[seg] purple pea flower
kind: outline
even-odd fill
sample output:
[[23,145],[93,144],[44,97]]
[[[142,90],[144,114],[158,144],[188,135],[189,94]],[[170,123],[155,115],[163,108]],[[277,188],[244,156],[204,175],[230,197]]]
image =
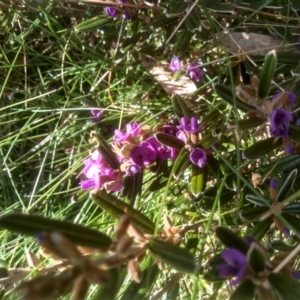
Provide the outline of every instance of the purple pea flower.
[[199,82],[202,78],[203,74],[204,76],[204,71],[199,67],[198,63],[194,62],[192,62],[187,66],[186,73],[191,77],[189,78],[196,80],[194,81]]
[[[293,92],[289,91],[285,91],[288,92],[287,103],[290,107],[293,106],[296,101],[297,95]],[[279,96],[284,92],[281,91],[279,92],[272,97],[271,102],[274,103]]]
[[145,142],[135,147],[131,150],[130,157],[133,163],[141,167],[145,167],[150,165],[156,160],[157,156],[155,150],[152,149],[147,142]]
[[296,125],[299,126],[300,124],[300,119],[299,117],[296,121]]
[[206,165],[207,157],[206,153],[203,149],[199,148],[195,148],[190,154],[190,160],[193,164],[197,165],[201,168]]
[[275,189],[277,189],[277,180],[275,179],[271,179],[270,182],[270,188]]
[[132,123],[130,123],[126,125],[126,131],[129,135],[130,134],[135,137],[139,137],[141,135],[142,131],[140,124],[136,123],[130,124]]
[[117,10],[113,7],[106,7],[105,10],[106,14],[111,17],[114,18],[116,18],[118,15],[119,14]]
[[97,109],[93,109],[92,108],[91,113],[93,117],[89,120],[91,120],[91,122],[95,123],[99,122],[100,119],[103,114],[103,110],[99,109],[95,108]]
[[284,138],[286,138],[288,134],[288,128],[289,122],[293,120],[291,112],[279,108],[274,110],[270,118],[270,134],[273,136],[280,136]]
[[141,167],[135,164],[133,164],[129,165],[126,169],[126,174],[127,176],[131,176],[141,172]]
[[173,57],[170,63],[170,68],[173,73],[176,73],[179,69],[180,71],[181,65],[181,63],[179,58],[178,57],[174,57],[174,59]]
[[126,139],[131,135],[120,130],[116,129],[114,133],[114,140],[117,142],[122,142],[126,141]]
[[293,145],[289,143],[285,145],[285,153],[288,154],[293,154],[295,149]]
[[226,264],[218,266],[219,274],[221,278],[235,277],[236,279],[232,280],[230,283],[231,286],[239,283],[242,281],[247,269],[247,258],[245,254],[234,248],[229,248],[222,251],[221,255]]
[[169,149],[166,147],[164,147],[160,142],[159,143],[155,137],[151,137],[146,140],[148,141],[146,141],[151,148],[152,149],[156,152],[157,157],[163,160],[167,160],[171,157],[171,153]]
[[282,231],[282,232],[286,238],[289,238],[291,236],[290,231],[288,228],[284,227]]
[[200,125],[199,126],[197,117],[193,117],[192,116],[190,121],[187,117],[182,117],[180,121],[180,125],[178,126],[177,127],[178,130],[182,130],[188,133],[195,134],[199,133],[203,128],[203,125]]

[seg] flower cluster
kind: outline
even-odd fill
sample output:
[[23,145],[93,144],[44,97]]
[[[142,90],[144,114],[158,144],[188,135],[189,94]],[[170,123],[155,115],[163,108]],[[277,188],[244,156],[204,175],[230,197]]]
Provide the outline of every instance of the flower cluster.
[[[113,18],[117,18],[119,16],[119,12],[116,8],[112,7],[106,7],[105,9],[105,13],[109,16]],[[126,10],[123,11],[123,16],[125,20],[130,20],[131,18],[131,17],[130,13]],[[125,3],[127,1],[125,0],[120,0],[117,2],[121,3]]]
[[186,151],[189,151],[189,156],[190,162],[202,168],[206,165],[207,157],[206,151],[197,146],[200,137],[200,133],[204,126],[198,122],[197,117],[182,117],[179,125],[163,124],[157,128],[155,132],[148,126],[142,127],[137,123],[130,123],[126,125],[126,131],[116,129],[114,134],[112,146],[110,146],[121,166],[117,169],[113,169],[98,150],[94,150],[89,158],[84,161],[85,166],[83,172],[86,178],[80,182],[81,188],[85,190],[90,189],[98,189],[103,188],[109,191],[120,191],[122,188],[123,176],[131,176],[140,173],[145,169],[162,161],[174,161],[181,150],[170,145],[161,143],[154,133],[159,133],[163,134],[165,138],[170,138],[185,146]]
[[[198,82],[201,80],[204,74],[204,71],[202,70],[197,62],[191,62],[186,68],[186,72],[190,77],[192,79]],[[181,62],[179,58],[178,57],[174,57],[171,61],[170,64],[170,68],[173,73],[175,73],[181,69]]]

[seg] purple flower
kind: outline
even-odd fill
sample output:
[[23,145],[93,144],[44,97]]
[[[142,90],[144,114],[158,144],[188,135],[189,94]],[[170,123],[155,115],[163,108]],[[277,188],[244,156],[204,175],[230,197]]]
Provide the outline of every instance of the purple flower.
[[226,264],[218,266],[219,274],[221,278],[235,277],[236,279],[231,281],[229,285],[235,285],[241,282],[242,281],[247,269],[247,258],[245,254],[234,248],[229,248],[222,251],[221,255]]
[[288,154],[293,154],[295,149],[293,145],[289,143],[285,145],[285,153]]
[[129,165],[126,169],[126,175],[129,176],[134,175],[140,172],[141,172],[141,167],[135,164],[133,164]]
[[[290,91],[285,91],[288,92],[287,101],[287,103],[290,107],[293,106],[296,101],[297,96],[296,95],[295,93]],[[271,101],[273,104],[283,92],[281,91],[277,93],[272,97]]]
[[132,123],[130,123],[126,125],[126,131],[129,135],[130,134],[135,137],[139,137],[141,135],[142,131],[140,124],[136,123],[130,124]]
[[293,120],[291,112],[281,109],[280,110],[279,108],[274,110],[270,118],[270,134],[273,136],[281,136],[284,138],[286,138],[288,134],[288,128],[289,122]]
[[163,128],[163,133],[168,134],[174,136],[176,135],[176,130],[174,126],[172,125],[164,125]]
[[117,10],[113,7],[106,7],[105,10],[106,14],[111,17],[114,18],[116,18],[118,15],[119,14]]
[[133,163],[141,167],[145,167],[150,165],[156,160],[157,156],[155,150],[154,150],[150,147],[148,143],[141,143],[140,145],[135,147],[131,150],[130,157]]
[[203,149],[199,148],[195,148],[190,154],[190,160],[193,164],[197,165],[201,168],[206,165],[207,157],[206,153]]
[[299,117],[296,121],[296,125],[299,126],[300,124],[300,119]]
[[173,73],[176,73],[179,69],[180,71],[181,65],[181,63],[179,58],[178,57],[174,57],[174,59],[173,57],[170,63],[170,68]]
[[171,157],[171,153],[169,149],[161,144],[160,141],[159,143],[155,137],[151,137],[146,140],[146,142],[151,148],[152,149],[156,152],[157,157],[163,160],[167,160]]
[[270,184],[270,188],[275,189],[277,189],[277,183],[276,179],[271,179]]
[[194,62],[191,62],[187,67],[186,72],[190,77],[190,78],[195,80],[195,81],[199,82],[204,74],[204,71],[199,67],[198,63]]
[[288,228],[284,227],[282,231],[282,232],[286,238],[290,237],[291,236],[290,231]]
[[91,122],[95,123],[99,122],[100,118],[103,114],[103,110],[99,109],[93,109],[92,108],[91,113],[93,117],[91,118]]
[[117,142],[122,142],[126,141],[126,140],[130,135],[131,134],[125,133],[123,131],[116,129],[114,133],[114,140]]
[[186,117],[182,117],[180,121],[180,125],[176,127],[179,129],[177,130],[182,130],[188,133],[195,134],[199,133],[203,128],[203,125],[200,125],[199,126],[197,117],[191,117],[191,120],[189,121],[190,120]]

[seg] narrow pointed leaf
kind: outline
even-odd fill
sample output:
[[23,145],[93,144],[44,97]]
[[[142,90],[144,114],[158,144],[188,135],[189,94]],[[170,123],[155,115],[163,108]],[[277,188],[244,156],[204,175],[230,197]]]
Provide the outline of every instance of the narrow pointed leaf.
[[281,299],[287,300],[291,300],[300,299],[300,282],[297,280],[287,276],[287,275],[279,273],[271,273],[268,277],[268,281],[270,282],[272,286],[277,292],[280,296]]
[[242,239],[240,238],[234,233],[230,230],[224,227],[217,227],[216,230],[216,235],[226,247],[233,248],[235,248],[239,250],[244,253],[247,253],[249,247],[247,243]]
[[193,33],[188,30],[182,30],[176,34],[176,42],[173,48],[173,53],[176,55],[180,55],[184,53],[190,44],[191,38],[192,40]]
[[272,201],[269,199],[267,199],[261,196],[262,197],[259,197],[255,195],[246,195],[245,199],[246,198],[249,201],[259,206],[265,206],[269,207],[271,205]]
[[300,215],[300,203],[298,202],[294,203],[290,203],[285,206],[284,205],[283,211],[289,213],[296,214]]
[[172,100],[172,104],[174,111],[178,118],[185,117],[189,118],[190,119],[193,115],[192,111],[187,107],[186,103],[182,98],[177,95],[173,95]]
[[126,199],[130,200],[130,205],[133,206],[134,206],[135,200],[137,196],[141,194],[143,178],[143,172],[139,172],[130,176],[125,177],[123,184],[122,196],[128,198]]
[[276,201],[279,202],[283,201],[285,199],[290,195],[291,195],[293,191],[293,187],[298,171],[297,169],[294,169],[289,175],[280,189],[277,196]]
[[155,228],[154,223],[150,219],[140,212],[128,204],[116,198],[114,195],[106,193],[105,191],[99,191],[95,194],[96,193],[91,193],[91,197],[96,204],[109,213],[114,217],[118,218],[124,214],[127,214],[131,219],[132,223],[138,227],[142,230],[148,233],[153,233]]
[[264,214],[269,208],[265,206],[258,206],[260,207],[255,207],[247,209],[243,209],[240,213],[240,218],[245,221],[245,220],[248,221],[254,220],[256,218]]
[[276,240],[271,242],[271,248],[275,250],[277,250],[283,252],[288,252],[292,251],[295,247],[296,246],[292,246],[288,244],[287,244],[281,240]]
[[298,125],[290,124],[289,127],[289,138],[290,136],[295,142],[300,143],[300,126]]
[[163,17],[163,18],[148,24],[141,29],[143,31],[153,31],[153,29],[162,28],[160,27],[165,27],[176,22],[178,22],[178,17],[168,18]]
[[196,197],[202,192],[205,190],[207,177],[207,167],[200,168],[199,166],[192,164],[191,173],[191,190],[192,194]]
[[256,246],[256,243],[252,243],[250,250],[248,252],[248,260],[249,264],[253,270],[257,273],[264,271],[266,267],[266,256],[258,246]]
[[254,118],[247,119],[238,121],[238,127],[240,131],[248,130],[254,128],[255,128],[261,125],[265,122],[264,120],[258,117],[254,117]]
[[277,63],[276,52],[277,51],[273,50],[266,54],[264,63],[260,76],[260,80],[258,90],[258,97],[262,99],[266,98],[268,95],[271,83],[273,79],[276,68]]
[[242,300],[240,299],[247,300],[251,300],[254,298],[255,292],[255,287],[253,283],[249,280],[250,279],[246,280],[241,284],[237,287],[237,288],[233,293],[229,299],[230,300]]
[[276,174],[287,171],[291,169],[293,169],[299,166],[300,164],[300,155],[298,154],[293,154],[280,158],[278,161],[278,159],[274,162],[271,163],[267,165],[265,165],[260,169],[264,172],[266,172],[270,170],[274,167],[273,171],[272,169],[272,174]]
[[245,150],[244,149],[243,154],[244,158],[249,159],[256,159],[266,154],[282,145],[282,138],[277,138],[271,137],[264,140],[259,141]]
[[174,17],[179,16],[184,13],[188,6],[188,3],[186,2],[176,2],[172,7],[172,9],[166,13],[167,18],[171,18]]
[[232,90],[232,89],[222,84],[217,83],[217,84],[214,85],[214,88],[219,97],[231,105],[234,106],[234,101],[236,101],[236,104],[237,108],[245,112],[247,112],[250,110],[254,110],[255,108],[243,102],[233,95]]
[[194,32],[196,30],[200,30],[200,20],[198,16],[192,12],[186,17],[185,24],[188,30],[192,32]]
[[174,176],[177,177],[181,174],[187,169],[190,164],[189,155],[189,153],[183,149],[182,150],[176,159],[172,169],[173,173]]
[[155,136],[156,140],[160,142],[162,144],[166,146],[168,146],[177,149],[182,149],[185,145],[185,143],[181,140],[176,137],[169,134],[161,133],[156,133]]
[[112,150],[108,143],[99,135],[95,135],[96,138],[99,144],[98,149],[98,150],[106,162],[114,169],[119,169],[120,163],[117,158],[115,154]]
[[82,32],[87,31],[91,31],[100,28],[105,25],[109,24],[109,23],[113,22],[113,20],[112,18],[107,16],[102,15],[82,22],[75,27],[76,31]]
[[218,136],[214,136],[210,133],[211,134],[207,134],[203,136],[201,140],[198,144],[200,146],[204,149],[207,149],[214,145],[219,141],[219,137]]
[[152,238],[149,243],[149,250],[156,258],[182,272],[191,273],[195,272],[195,260],[193,255],[187,250],[178,246],[159,240],[155,238]]
[[262,239],[270,228],[270,227],[273,222],[272,218],[265,218],[267,219],[255,223],[254,227],[252,228],[249,227],[246,233],[246,235],[249,235],[255,238],[259,241]]
[[213,282],[224,281],[225,281],[225,278],[221,278],[219,274],[220,273],[217,267],[213,267],[215,268],[212,268],[206,272],[205,271],[204,277],[203,275],[204,280]]
[[33,236],[43,231],[50,232],[56,232],[60,233],[65,236],[73,242],[78,245],[94,248],[105,249],[109,247],[111,243],[111,239],[107,236],[99,231],[82,226],[77,224],[73,224],[69,222],[59,220],[55,220],[46,218],[40,216],[32,215],[26,215],[14,213],[10,214],[4,215],[0,217],[0,227],[8,230],[22,234]]
[[294,215],[283,212],[281,215],[281,216],[283,220],[282,220],[285,226],[289,229],[290,229],[299,235],[300,233],[300,219],[295,216]]

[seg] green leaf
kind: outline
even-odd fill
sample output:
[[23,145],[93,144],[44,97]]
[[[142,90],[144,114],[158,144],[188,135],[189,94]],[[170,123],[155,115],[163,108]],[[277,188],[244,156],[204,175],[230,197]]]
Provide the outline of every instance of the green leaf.
[[197,31],[195,30],[200,30],[200,21],[199,16],[198,16],[192,12],[186,17],[185,24],[188,30],[192,32]]
[[82,22],[75,27],[75,30],[81,32],[87,31],[91,31],[99,28],[112,22],[113,22],[113,18],[105,16],[106,15],[102,15]]
[[186,103],[182,98],[177,95],[173,95],[172,99],[171,99],[174,112],[179,119],[182,117],[186,117],[189,119],[193,116],[193,112],[187,107]]
[[276,68],[277,63],[276,52],[275,50],[271,50],[270,52],[266,54],[264,64],[262,70],[260,74],[260,78],[258,90],[258,97],[262,99],[266,98],[268,95],[271,83],[273,79]]
[[293,186],[297,175],[298,171],[297,169],[294,169],[289,175],[280,189],[277,196],[276,201],[276,202],[280,202],[287,198],[288,196],[292,194],[293,190]]
[[290,203],[285,206],[284,205],[283,211],[289,213],[295,214],[299,214],[300,216],[300,203],[298,202],[294,203]]
[[242,300],[240,299],[247,300],[251,300],[254,298],[255,292],[255,287],[251,280],[248,279],[241,283],[233,293],[230,298],[230,300]]
[[174,17],[179,16],[185,12],[188,6],[188,3],[186,2],[175,2],[175,4],[171,7],[173,8],[166,13],[167,18],[170,18]]
[[256,143],[243,151],[243,157],[247,159],[256,159],[266,154],[282,145],[283,140],[280,138],[271,137],[257,142]]
[[288,252],[292,251],[295,247],[285,243],[281,240],[275,240],[271,242],[271,247],[274,251],[275,250],[283,252]]
[[130,218],[132,223],[142,230],[146,232],[151,234],[154,232],[155,226],[153,222],[150,219],[140,212],[132,207],[132,206],[116,198],[114,195],[106,193],[103,189],[102,191],[97,191],[97,193],[91,193],[91,197],[95,203],[114,217],[118,218],[124,214],[127,214]]
[[203,149],[207,149],[216,144],[220,139],[218,136],[215,136],[210,133],[209,134],[205,134],[202,138],[197,145],[202,147]]
[[284,224],[287,228],[292,230],[293,231],[298,234],[300,234],[300,219],[295,216],[294,215],[283,212],[281,215],[282,220]]
[[143,177],[143,172],[139,172],[130,176],[126,176],[124,179],[123,183],[122,196],[128,198],[126,199],[130,200],[130,205],[133,206],[134,206],[135,200],[137,196],[141,194],[142,189]]
[[260,207],[255,207],[247,209],[243,209],[240,213],[240,218],[244,220],[249,221],[253,220],[258,217],[264,214],[269,208],[265,206],[258,206]]
[[298,125],[290,124],[289,127],[289,137],[293,140],[299,144],[300,144],[300,126]]
[[264,120],[258,117],[254,117],[254,118],[247,119],[238,121],[238,127],[240,131],[248,130],[254,128],[255,128],[261,125],[265,122]]
[[149,250],[156,258],[180,271],[188,273],[195,273],[195,260],[193,255],[189,251],[185,249],[167,242],[162,241],[155,238],[151,238],[149,244]]
[[114,169],[119,169],[120,163],[117,158],[115,154],[108,143],[105,141],[106,140],[99,135],[97,134],[96,133],[95,137],[98,143],[98,147],[97,148],[100,153],[105,161]]
[[264,172],[266,172],[270,170],[274,167],[273,171],[272,169],[272,174],[276,174],[287,171],[291,169],[293,169],[300,165],[300,155],[298,154],[291,154],[293,155],[289,155],[276,160],[276,161],[271,163],[267,165],[265,165],[260,169]]
[[168,146],[177,149],[182,149],[185,145],[185,143],[181,140],[176,137],[169,134],[161,133],[154,134],[157,141],[166,146]]
[[191,190],[192,194],[196,197],[202,192],[205,190],[207,177],[207,167],[200,168],[199,166],[192,164],[191,173]]
[[49,232],[56,232],[60,233],[69,239],[76,244],[87,247],[103,249],[104,250],[108,248],[111,243],[111,239],[106,235],[96,230],[84,227],[80,225],[64,221],[45,218],[40,216],[32,215],[26,215],[22,214],[12,213],[0,217],[0,227],[8,230],[22,234],[33,236],[39,233],[44,231]]
[[281,299],[287,300],[291,300],[300,299],[300,282],[284,274],[276,273],[272,273],[268,276],[268,280],[280,296]]
[[237,235],[230,230],[224,227],[217,227],[216,230],[216,235],[226,247],[233,248],[235,248],[246,254],[249,248],[248,244],[242,239],[237,236]]
[[173,48],[173,51],[174,55],[180,55],[184,53],[190,44],[191,38],[192,40],[193,33],[188,30],[182,30],[176,34],[176,42]]
[[245,198],[249,201],[259,206],[265,206],[269,207],[271,205],[272,201],[269,199],[267,199],[261,196],[260,197],[255,195],[246,195]]
[[255,110],[255,108],[238,99],[232,92],[232,89],[222,84],[218,83],[214,85],[214,89],[218,95],[218,96],[231,105],[234,106],[234,101],[236,101],[236,104],[237,108],[245,112],[247,112],[250,110]]
[[261,248],[258,247],[256,243],[252,243],[249,251],[248,252],[248,260],[249,264],[256,274],[257,273],[264,271],[266,267],[266,257],[264,253],[262,252]]
[[273,222],[272,218],[266,218],[265,220],[255,223],[254,227],[248,227],[247,230],[246,234],[251,236],[258,240],[259,241],[264,237]]
[[183,148],[177,157],[174,163],[172,171],[174,176],[177,177],[185,171],[191,163],[190,162],[189,157],[189,153],[184,149]]

